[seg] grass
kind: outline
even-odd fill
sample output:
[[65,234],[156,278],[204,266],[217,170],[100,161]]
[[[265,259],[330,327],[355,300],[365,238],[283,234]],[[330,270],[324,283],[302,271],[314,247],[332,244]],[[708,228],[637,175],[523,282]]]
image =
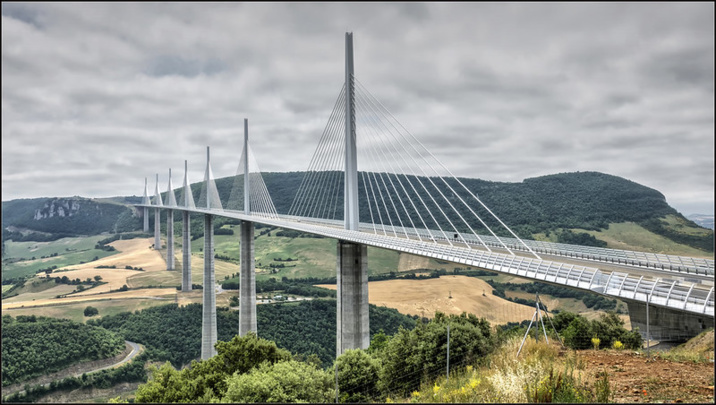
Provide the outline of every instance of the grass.
[[579,232],[585,232],[607,242],[609,248],[610,248],[676,255],[696,257],[713,258],[713,256],[709,256],[702,251],[685,245],[679,244],[665,237],[656,234],[649,231],[637,224],[632,222],[610,224],[608,229],[600,231],[590,231],[575,229],[572,231]]
[[[595,389],[596,384],[584,370],[584,366],[574,354],[560,357],[557,346],[528,338],[518,359],[515,355],[521,342],[521,337],[514,337],[504,343],[479,364],[471,365],[452,372],[448,380],[443,374],[444,370],[437,374],[433,382],[423,385],[420,390],[412,393],[409,402],[430,403],[446,403],[451,402],[486,403],[561,402],[575,403],[592,402],[599,398]],[[606,388],[608,392],[609,385],[607,380]]]
[[[293,278],[315,277],[320,278],[335,277],[336,259],[336,240],[327,238],[290,238],[275,235],[278,230],[273,230],[270,237],[268,234],[260,235],[257,231],[254,246],[254,250],[258,281],[273,277],[278,278],[284,277]],[[215,263],[217,280],[223,280],[224,276],[239,272],[240,252],[239,233],[240,227],[236,225],[229,225],[224,227],[234,230],[234,235],[215,235],[214,239],[215,253],[222,256],[229,257],[228,261],[216,259]],[[398,270],[399,253],[372,247],[368,247],[368,258],[369,274],[377,274]],[[203,258],[204,237],[192,241],[192,254]],[[271,273],[269,265],[282,263],[286,266],[293,266],[278,269],[278,273]],[[296,260],[289,262],[278,262],[273,259],[285,259],[290,258]],[[441,267],[435,262],[431,260],[431,265],[436,269]],[[197,268],[193,259],[192,264],[193,268]],[[203,261],[197,265],[203,266]]]
[[63,284],[58,284],[51,280],[43,280],[36,278],[34,278],[27,281],[23,287],[21,287],[14,291],[12,297],[5,298],[2,302],[10,302],[25,301],[37,299],[48,299],[53,298],[58,295],[70,293],[75,290],[78,286]]
[[2,292],[3,294],[7,291],[11,289],[14,285],[12,284],[8,284],[6,285],[2,285]]
[[171,301],[167,300],[145,299],[111,299],[113,300],[96,301],[66,304],[50,306],[3,310],[3,314],[8,314],[14,317],[21,315],[31,315],[70,319],[77,322],[83,322],[89,319],[97,318],[97,316],[90,318],[84,316],[84,310],[88,305],[98,309],[100,317],[108,315],[112,315],[127,311],[131,312],[159,305],[165,305]]
[[99,240],[106,239],[107,235],[95,235],[97,236],[64,238],[49,242],[22,242],[6,241],[6,257],[30,259],[33,256],[38,258],[42,256],[49,256],[54,253],[61,255],[69,252],[76,251],[93,250],[95,245]]
[[[606,242],[608,248],[685,256],[713,259],[713,255],[710,256],[702,251],[689,246],[677,243],[663,236],[653,233],[633,222],[609,223],[609,228],[597,231],[572,228],[571,231],[579,233],[584,232]],[[681,233],[693,235],[705,235],[712,231],[706,229],[689,227],[684,221],[673,215],[668,215],[663,221],[667,223],[669,227]],[[534,240],[557,242],[558,231],[554,231],[548,236],[543,233],[533,234]]]
[[[6,241],[6,258],[25,260],[12,263],[5,259],[2,266],[2,279],[22,277],[35,274],[39,270],[54,266],[59,268],[91,261],[96,257],[101,258],[113,255],[117,253],[93,249],[98,240],[105,239],[106,236],[99,235],[85,238],[65,238],[50,242],[20,242]],[[57,253],[55,257],[48,256]],[[43,260],[42,256],[46,256]]]
[[674,215],[668,215],[661,221],[666,223],[668,228],[683,234],[700,236],[709,235],[712,231],[708,229],[700,227],[696,228],[687,224],[687,222],[683,219]]
[[709,362],[714,358],[714,329],[712,328],[691,339],[686,343],[664,352],[660,351],[656,354],[663,359],[678,362],[704,363]]

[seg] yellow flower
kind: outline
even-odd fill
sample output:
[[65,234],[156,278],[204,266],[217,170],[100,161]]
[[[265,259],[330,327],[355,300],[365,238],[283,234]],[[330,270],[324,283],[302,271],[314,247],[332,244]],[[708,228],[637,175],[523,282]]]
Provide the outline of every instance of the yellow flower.
[[411,396],[415,398],[419,398],[420,396],[420,392],[418,391],[413,391],[411,395]]
[[466,368],[466,369],[468,373],[472,372],[473,368],[473,366],[469,365]]
[[437,384],[436,382],[433,388],[434,395],[438,395],[436,394],[440,391],[441,387],[437,385]]
[[387,397],[386,399],[386,403],[393,403],[393,402],[390,397]]
[[480,379],[470,379],[469,383],[471,388],[474,389],[480,384]]

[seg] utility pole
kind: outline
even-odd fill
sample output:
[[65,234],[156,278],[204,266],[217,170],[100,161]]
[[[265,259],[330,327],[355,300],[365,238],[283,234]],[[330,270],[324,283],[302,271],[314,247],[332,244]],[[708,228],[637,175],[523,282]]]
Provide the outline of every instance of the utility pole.
[[449,375],[450,355],[450,325],[448,322],[447,329],[447,359],[446,376],[446,380],[449,381]]

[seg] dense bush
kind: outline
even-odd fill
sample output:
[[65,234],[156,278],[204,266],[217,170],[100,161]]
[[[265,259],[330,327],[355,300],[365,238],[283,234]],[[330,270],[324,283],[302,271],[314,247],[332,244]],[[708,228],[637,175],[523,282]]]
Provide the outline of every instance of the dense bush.
[[[161,353],[160,360],[168,360],[176,367],[180,367],[199,357],[201,346],[201,304],[191,304],[180,307],[174,304],[149,308],[131,313],[127,312],[108,316],[95,320],[87,320],[88,324],[101,326],[121,334],[125,339],[143,344],[156,349]],[[257,306],[257,328],[262,337],[275,341],[278,346],[297,354],[318,356],[324,366],[330,365],[335,358],[336,338],[336,300],[312,300],[295,303],[287,303]],[[415,319],[404,315],[393,309],[370,305],[369,310],[371,333],[375,334],[381,329],[390,334],[396,333],[399,327],[411,329],[415,326]],[[228,341],[238,333],[238,311],[229,311],[225,308],[220,308],[217,312],[217,328],[220,341]]]
[[32,316],[20,316],[13,318],[5,314],[2,319],[2,384],[7,385],[59,370],[81,361],[102,359],[114,356],[121,352],[124,347],[124,341],[119,335],[101,328],[64,319],[49,318]]
[[453,315],[447,316],[438,312],[432,321],[425,323],[420,323],[411,331],[402,329],[388,342],[384,349],[376,352],[375,356],[381,359],[383,366],[380,376],[379,387],[385,393],[397,393],[404,396],[419,388],[421,383],[436,372],[446,368],[447,338],[447,325],[450,324],[450,356],[454,364],[459,363],[470,363],[490,352],[494,346],[494,340],[489,323],[484,319],[478,318],[472,314]]

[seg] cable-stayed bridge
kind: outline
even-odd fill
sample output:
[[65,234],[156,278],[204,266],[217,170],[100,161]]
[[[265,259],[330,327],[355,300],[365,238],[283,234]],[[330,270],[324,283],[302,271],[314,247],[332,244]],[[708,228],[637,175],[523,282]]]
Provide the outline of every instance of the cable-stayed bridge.
[[[191,290],[191,275],[189,213],[204,214],[204,266],[202,358],[211,357],[215,352],[213,346],[217,339],[215,289],[205,287],[215,285],[214,264],[213,249],[213,217],[218,216],[241,219],[240,323],[239,334],[256,331],[256,303],[254,261],[254,222],[337,239],[337,275],[338,291],[337,354],[352,348],[367,348],[369,341],[368,314],[368,271],[367,245],[427,257],[596,293],[627,301],[632,323],[657,340],[677,340],[696,335],[714,323],[714,260],[524,240],[518,237],[475,193],[467,187],[388,111],[353,75],[352,34],[346,34],[346,78],[312,159],[288,212],[277,213],[248,142],[248,120],[244,121],[243,150],[229,199],[222,201],[214,181],[208,146],[204,179],[198,201],[193,198],[185,162],[184,182],[177,200],[170,173],[164,199],[159,191],[159,177],[157,173],[154,197],[149,199],[146,180],[143,202],[145,231],[149,230],[148,209],[155,209],[155,246],[161,246],[159,223],[162,209],[167,212],[167,268],[174,269],[173,211],[182,211],[182,291]],[[650,308],[652,315],[647,323]]]

